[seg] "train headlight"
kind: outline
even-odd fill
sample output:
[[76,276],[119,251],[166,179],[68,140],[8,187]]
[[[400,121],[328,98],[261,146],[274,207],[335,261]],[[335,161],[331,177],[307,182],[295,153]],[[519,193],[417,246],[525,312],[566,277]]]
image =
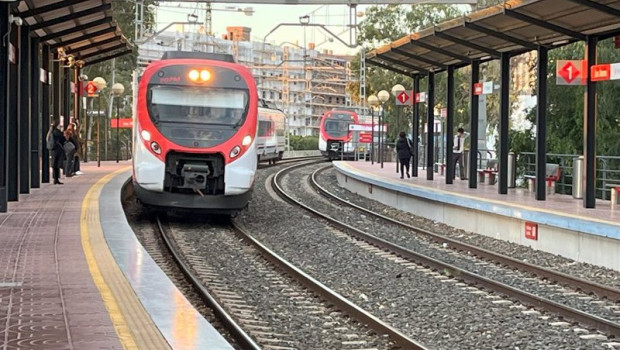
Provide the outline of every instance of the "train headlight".
[[194,69],[190,71],[188,75],[189,79],[193,81],[197,81],[199,79],[200,75],[199,71],[195,69]]
[[230,154],[230,158],[234,158],[238,156],[240,154],[241,150],[240,146],[236,146],[231,150]]
[[211,72],[207,70],[204,69],[202,70],[193,69],[189,71],[188,76],[189,79],[194,82],[201,82],[203,83],[209,81],[211,78]]
[[207,70],[202,70],[200,73],[200,79],[204,82],[209,81],[211,77],[211,73]]
[[151,136],[150,132],[149,132],[146,130],[142,130],[141,133],[142,138],[146,141],[147,141],[147,142],[151,140]]
[[162,150],[160,146],[157,142],[153,141],[150,145],[151,148],[153,152],[155,152],[157,154],[161,154]]
[[242,141],[242,145],[245,146],[246,146],[250,145],[252,141],[252,137],[248,135],[244,137]]

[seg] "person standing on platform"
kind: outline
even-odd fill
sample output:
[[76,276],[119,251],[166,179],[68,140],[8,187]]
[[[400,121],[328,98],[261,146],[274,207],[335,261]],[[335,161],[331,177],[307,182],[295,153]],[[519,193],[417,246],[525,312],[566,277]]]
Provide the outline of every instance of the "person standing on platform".
[[411,144],[410,140],[406,138],[405,132],[400,132],[396,145],[397,156],[399,160],[400,166],[400,174],[401,174],[400,178],[403,179],[406,171],[407,178],[410,178],[409,169],[409,163],[412,156]]
[[47,139],[52,142],[48,142],[48,149],[51,144],[52,148],[50,149],[52,157],[52,173],[54,182],[52,183],[62,185],[63,183],[59,181],[60,177],[60,169],[63,165],[65,156],[65,152],[63,147],[65,142],[65,139],[62,132],[59,129],[60,121],[56,118],[51,125],[48,134]]
[[457,162],[459,165],[459,172],[461,180],[465,180],[465,177],[463,161],[463,152],[464,148],[465,140],[470,134],[464,131],[463,127],[459,127],[457,131],[457,135],[454,136],[453,157],[454,171],[453,176],[453,180],[456,175],[456,168]]
[[65,153],[66,159],[65,163],[64,170],[65,177],[73,177],[73,163],[77,148],[73,140],[73,129],[70,124],[64,132],[64,137],[66,141],[63,146]]

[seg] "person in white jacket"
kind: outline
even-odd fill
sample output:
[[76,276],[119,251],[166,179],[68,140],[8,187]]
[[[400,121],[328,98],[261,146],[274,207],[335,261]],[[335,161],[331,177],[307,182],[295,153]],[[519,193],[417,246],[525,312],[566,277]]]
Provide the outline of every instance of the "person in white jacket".
[[461,180],[465,179],[464,167],[463,162],[463,152],[464,148],[465,140],[470,134],[464,131],[465,130],[461,127],[457,129],[457,133],[454,137],[453,156],[454,171],[453,178],[455,177],[456,173],[456,168],[457,162],[459,165],[459,172]]

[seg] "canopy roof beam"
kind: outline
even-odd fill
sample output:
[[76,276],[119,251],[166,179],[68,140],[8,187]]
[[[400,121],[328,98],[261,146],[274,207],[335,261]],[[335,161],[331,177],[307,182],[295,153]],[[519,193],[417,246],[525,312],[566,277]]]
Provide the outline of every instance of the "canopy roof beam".
[[113,37],[105,40],[99,41],[82,46],[72,48],[68,50],[64,50],[66,54],[72,54],[77,52],[84,51],[102,46],[111,43],[120,42],[122,37],[118,36]]
[[87,34],[68,40],[60,42],[50,45],[50,49],[53,50],[60,47],[71,45],[107,34],[116,32],[117,28],[115,27],[111,27],[99,31]]
[[85,62],[84,66],[86,66],[99,63],[110,59],[117,58],[121,56],[123,56],[132,52],[132,50],[128,49],[109,56],[101,57],[97,59],[91,61]]
[[620,17],[620,10],[597,2],[594,2],[590,0],[568,0],[588,7],[589,7],[600,11],[607,14],[611,14],[617,17]]
[[79,59],[84,60],[97,56],[126,47],[126,44],[122,43],[117,45],[102,49],[96,51],[88,54],[78,56]]
[[103,12],[111,9],[111,4],[106,4],[99,6],[78,12],[72,13],[68,15],[55,18],[55,19],[43,22],[38,23],[30,26],[30,30],[36,30],[44,28],[49,27],[82,17]]
[[451,57],[462,61],[466,63],[472,62],[471,61],[471,59],[465,56],[449,51],[439,47],[436,47],[427,43],[417,40],[413,40],[410,42],[414,45],[416,45],[435,52],[439,53],[448,57]]
[[496,58],[500,57],[501,53],[497,51],[474,43],[445,33],[436,31],[435,34],[436,36],[446,40],[451,41],[460,45],[480,51],[488,54]]
[[65,0],[63,1],[59,1],[55,3],[45,6],[25,11],[18,14],[18,16],[25,19],[31,17],[56,10],[66,8],[66,7],[78,4],[84,0]]
[[413,71],[417,71],[423,74],[427,74],[427,70],[424,69],[398,60],[390,57],[386,57],[384,56],[380,58],[391,63],[404,67]]
[[378,67],[383,68],[402,75],[409,76],[413,73],[410,72],[406,72],[397,68],[395,68],[373,60],[374,59],[368,59],[367,62]]
[[406,51],[399,48],[392,48],[392,51],[399,54],[418,61],[427,63],[439,68],[443,70],[447,69],[447,66],[445,65],[422,56],[412,54]]
[[471,22],[465,22],[465,27],[479,32],[484,34],[498,38],[524,47],[533,50],[537,50],[538,46],[532,43],[525,40],[519,39],[509,35],[494,30]]
[[51,33],[40,38],[41,42],[45,42],[53,39],[57,39],[62,37],[68,35],[94,27],[104,24],[112,22],[112,17],[108,17],[99,20],[87,23],[82,24],[73,28],[68,29],[63,31]]
[[510,9],[504,9],[504,13],[508,16],[522,21],[528,23],[544,28],[548,29],[557,33],[563,34],[573,38],[585,41],[587,39],[585,35],[579,32],[572,30],[553,24],[548,21],[541,20]]

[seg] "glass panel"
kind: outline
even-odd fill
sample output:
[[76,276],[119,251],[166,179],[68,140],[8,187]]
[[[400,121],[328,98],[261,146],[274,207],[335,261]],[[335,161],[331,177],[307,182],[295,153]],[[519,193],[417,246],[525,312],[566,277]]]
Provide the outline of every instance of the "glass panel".
[[248,90],[228,89],[201,87],[155,86],[151,88],[149,113],[154,122],[192,123],[201,124],[240,125],[244,119],[248,105]]

